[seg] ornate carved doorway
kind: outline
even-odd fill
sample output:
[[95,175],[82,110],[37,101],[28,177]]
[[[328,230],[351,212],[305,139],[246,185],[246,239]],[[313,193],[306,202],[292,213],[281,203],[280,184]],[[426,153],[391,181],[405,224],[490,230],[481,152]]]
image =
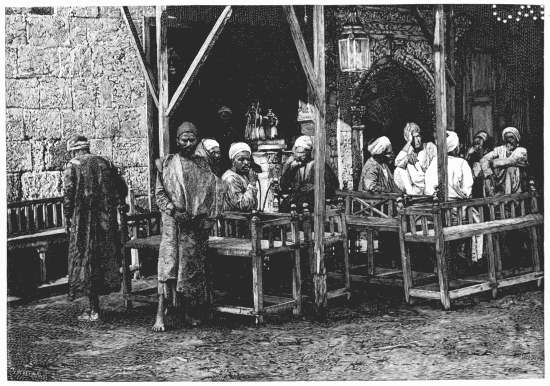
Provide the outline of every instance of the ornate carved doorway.
[[406,123],[412,121],[417,123],[421,127],[424,140],[433,140],[433,125],[432,121],[433,109],[426,92],[413,73],[393,61],[367,79],[360,92],[358,104],[364,108],[364,113],[362,119],[365,128],[363,132],[364,140],[364,159],[369,156],[366,149],[369,141],[383,135],[387,136],[391,141],[394,150],[396,154],[404,144],[403,129]]

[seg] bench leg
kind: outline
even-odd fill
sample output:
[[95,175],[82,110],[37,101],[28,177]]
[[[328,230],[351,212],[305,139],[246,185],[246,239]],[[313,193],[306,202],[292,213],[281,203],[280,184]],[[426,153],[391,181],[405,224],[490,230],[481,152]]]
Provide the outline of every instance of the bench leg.
[[495,252],[496,274],[496,278],[498,283],[498,280],[502,279],[502,264],[501,245],[501,241],[502,239],[500,233],[495,233],[494,248]]
[[531,238],[531,250],[533,267],[536,272],[539,272],[541,269],[540,263],[538,235],[537,227],[535,226],[534,226],[529,228],[529,230]]
[[123,280],[122,291],[123,297],[125,304],[126,309],[129,310],[132,308],[132,303],[130,299],[130,295],[132,290],[131,276],[129,267],[130,263],[130,251],[126,248],[123,249],[122,274],[122,282]]
[[255,321],[256,325],[263,323],[263,280],[262,276],[263,264],[263,257],[260,255],[253,255],[252,259],[253,291],[253,299],[254,305]]
[[297,316],[301,315],[302,311],[302,305],[301,282],[301,262],[300,249],[296,248],[294,252],[294,265],[292,271],[293,298],[295,302],[293,310],[293,315]]
[[442,305],[445,310],[450,310],[450,303],[449,288],[447,267],[446,263],[445,254],[445,243],[443,237],[437,237],[436,239],[435,248],[438,276],[440,291],[440,296]]
[[374,276],[375,269],[374,266],[374,238],[373,231],[369,229],[368,231],[367,229],[367,270],[369,276]]
[[37,249],[37,251],[39,256],[40,270],[40,278],[41,284],[45,282],[47,278],[46,257],[47,248],[46,246],[42,246]]
[[497,299],[498,292],[496,274],[496,264],[494,247],[493,236],[492,234],[487,234],[487,242],[488,264],[488,274],[490,282],[494,286],[492,290],[492,295],[493,299]]
[[410,291],[413,285],[412,281],[412,277],[410,257],[410,253],[409,249],[405,244],[403,235],[400,230],[399,235],[400,250],[402,267],[403,285],[405,300],[408,304],[411,304]]

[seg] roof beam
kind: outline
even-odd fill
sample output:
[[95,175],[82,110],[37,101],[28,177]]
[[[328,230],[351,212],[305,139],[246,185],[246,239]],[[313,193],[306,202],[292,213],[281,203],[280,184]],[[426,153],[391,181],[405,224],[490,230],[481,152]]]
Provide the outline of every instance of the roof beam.
[[159,105],[158,98],[158,91],[154,76],[152,71],[150,67],[147,63],[145,53],[144,51],[138,35],[137,30],[133,22],[131,15],[127,6],[121,6],[121,13],[125,22],[131,33],[132,37],[131,41],[133,46],[137,53],[138,59],[139,64],[149,89],[151,95],[157,109]]
[[208,57],[208,56],[228,21],[232,13],[232,9],[231,6],[226,6],[219,17],[194,59],[171,99],[166,114],[171,115],[179,105],[182,99],[189,89],[200,69]]
[[318,80],[305,43],[298,20],[292,5],[282,5],[283,9],[290,28],[291,34],[298,53],[299,59],[307,79],[308,85],[316,106],[320,106],[324,99],[320,97],[318,89]]

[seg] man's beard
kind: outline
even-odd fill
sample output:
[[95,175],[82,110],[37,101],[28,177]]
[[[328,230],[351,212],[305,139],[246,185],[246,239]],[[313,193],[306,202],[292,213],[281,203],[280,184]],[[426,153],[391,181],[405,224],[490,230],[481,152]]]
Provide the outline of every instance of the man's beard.
[[195,149],[194,147],[181,147],[180,150],[180,154],[185,157],[190,157],[193,153]]

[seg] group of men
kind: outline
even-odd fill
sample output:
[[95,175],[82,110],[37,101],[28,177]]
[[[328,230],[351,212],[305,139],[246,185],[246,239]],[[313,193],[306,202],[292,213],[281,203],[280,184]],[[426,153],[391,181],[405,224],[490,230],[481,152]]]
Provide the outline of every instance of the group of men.
[[[524,188],[526,167],[528,166],[527,150],[519,145],[521,137],[518,130],[513,127],[507,127],[502,132],[503,145],[489,149],[489,134],[485,131],[480,131],[474,136],[473,143],[466,153],[464,159],[460,155],[460,142],[456,133],[448,130],[446,139],[448,158],[448,192],[450,199],[456,199],[474,197],[483,197],[521,192]],[[361,175],[358,190],[374,193],[392,192],[405,193],[409,195],[432,195],[438,184],[437,163],[437,149],[434,143],[422,141],[421,130],[417,124],[411,122],[406,124],[404,131],[405,144],[395,159],[390,140],[385,135],[376,139],[367,147],[371,157],[365,162]],[[395,163],[393,174],[390,168]]]
[[[208,236],[217,216],[224,210],[250,211],[258,207],[257,173],[252,169],[251,147],[242,141],[229,144],[226,161],[221,145],[212,138],[200,139],[198,128],[192,122],[183,122],[176,130],[177,151],[156,162],[157,170],[155,196],[157,205],[162,215],[162,235],[158,259],[158,308],[153,330],[165,331],[164,318],[168,309],[181,304],[187,322],[194,327],[209,317],[212,298],[211,268],[207,253]],[[87,296],[91,305],[77,319],[91,321],[99,320],[99,296],[120,289],[120,235],[118,231],[117,210],[126,210],[127,186],[115,167],[108,159],[90,154],[88,140],[80,135],[68,141],[67,148],[73,157],[64,171],[64,211],[69,239],[69,293],[72,298]],[[527,151],[519,146],[520,136],[517,129],[508,126],[502,133],[504,144],[491,150],[486,147],[488,136],[486,132],[478,132],[465,158],[458,157],[459,141],[456,133],[449,131],[447,137],[449,198],[470,198],[475,179],[481,181],[481,191],[491,195],[521,191],[522,175],[527,163]],[[405,145],[396,158],[394,174],[390,168],[393,156],[391,143],[387,137],[379,137],[367,147],[371,155],[363,167],[359,190],[376,193],[387,192],[405,192],[412,195],[432,194],[437,184],[437,152],[434,143],[423,143],[418,125],[409,122],[404,131]],[[283,165],[280,187],[285,196],[280,209],[288,210],[291,202],[300,205],[307,202],[313,207],[314,197],[313,143],[311,137],[301,136],[294,142],[293,153]],[[336,176],[330,167],[325,165],[326,196],[331,198],[338,184]],[[222,173],[224,163],[231,166]]]

